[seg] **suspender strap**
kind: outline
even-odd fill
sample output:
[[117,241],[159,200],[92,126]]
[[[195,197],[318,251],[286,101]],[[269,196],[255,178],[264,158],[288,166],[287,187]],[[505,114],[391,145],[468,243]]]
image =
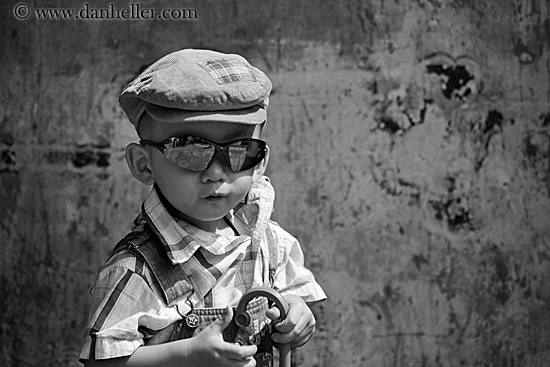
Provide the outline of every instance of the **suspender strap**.
[[[183,298],[187,299],[192,295],[194,291],[190,280],[184,270],[182,265],[178,264],[172,264],[166,253],[163,245],[150,227],[146,224],[143,231],[136,231],[129,234],[122,240],[118,243],[112,254],[127,249],[141,260],[147,263],[162,291],[166,302],[169,306],[175,301]],[[274,277],[278,262],[278,248],[276,240],[269,225],[265,229],[265,237],[269,253],[264,255],[269,257],[269,286],[273,286],[274,282]]]
[[125,249],[137,247],[142,246],[146,242],[150,240],[149,232],[146,230],[144,231],[133,231],[128,234],[120,241],[118,243],[113,250],[111,256]]
[[138,232],[133,232],[126,236],[115,248],[114,252],[120,251],[125,247],[140,259],[144,260],[148,264],[154,275],[157,282],[160,286],[167,304],[171,305],[174,301],[183,297],[186,299],[193,293],[193,289],[181,265],[177,264],[172,264],[165,251],[163,245],[148,225],[144,225],[144,231]]

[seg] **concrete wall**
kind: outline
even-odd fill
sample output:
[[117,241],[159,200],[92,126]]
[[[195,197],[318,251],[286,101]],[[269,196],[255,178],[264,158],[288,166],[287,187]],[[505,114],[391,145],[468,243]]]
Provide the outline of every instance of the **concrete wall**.
[[[269,173],[278,191],[275,218],[301,240],[309,264],[331,299],[316,310],[319,326],[317,335],[308,346],[293,354],[296,365],[313,367],[354,366],[546,366],[550,357],[550,4],[544,0],[452,0],[236,1],[180,1],[176,8],[196,8],[197,18],[174,20],[38,20],[33,12],[26,21],[14,18],[15,1],[1,2],[0,92],[0,364],[4,366],[75,366],[87,313],[88,290],[109,249],[124,234],[148,189],[131,179],[123,159],[124,146],[137,138],[116,102],[121,87],[144,66],[173,50],[191,47],[241,53],[270,74],[274,87],[266,136],[273,150]],[[54,6],[84,8],[84,2],[36,0],[29,4],[32,9]],[[141,0],[141,8],[175,8],[174,4]],[[90,3],[89,7],[108,7],[107,1]],[[118,8],[130,8],[130,2],[115,2]]]

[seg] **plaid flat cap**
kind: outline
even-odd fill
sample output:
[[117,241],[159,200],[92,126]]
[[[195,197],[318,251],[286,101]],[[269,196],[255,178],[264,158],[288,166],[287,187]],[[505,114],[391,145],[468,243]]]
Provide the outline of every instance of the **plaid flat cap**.
[[268,100],[272,85],[267,76],[260,70],[250,65],[246,59],[237,54],[225,54],[209,50],[185,49],[167,55],[150,66],[125,87],[119,98],[121,106],[131,122],[137,127],[141,117],[146,112],[159,121],[173,123],[191,121],[219,121],[248,124],[260,124],[266,121]]

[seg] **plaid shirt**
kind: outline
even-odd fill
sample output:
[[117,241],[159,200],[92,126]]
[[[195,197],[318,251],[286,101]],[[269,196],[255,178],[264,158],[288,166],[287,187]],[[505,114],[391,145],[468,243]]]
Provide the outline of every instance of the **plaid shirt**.
[[173,265],[183,266],[185,272],[195,279],[194,292],[190,298],[170,307],[163,300],[162,292],[156,285],[153,274],[146,264],[138,260],[128,251],[119,252],[109,259],[106,265],[101,271],[92,289],[92,314],[85,332],[85,342],[80,355],[81,360],[93,358],[98,359],[112,358],[131,355],[149,337],[179,320],[194,308],[236,306],[242,295],[251,287],[265,285],[268,268],[266,241],[261,240],[261,232],[270,225],[278,250],[273,286],[284,296],[291,294],[301,296],[307,303],[323,300],[326,296],[310,271],[305,268],[303,254],[297,240],[268,218],[272,212],[274,193],[268,179],[264,177],[254,184],[248,196],[247,204],[237,208],[227,216],[240,235],[236,236],[224,236],[204,231],[171,216],[161,202],[154,189],[144,202],[141,216],[136,219],[136,230],[147,221],[159,236]]

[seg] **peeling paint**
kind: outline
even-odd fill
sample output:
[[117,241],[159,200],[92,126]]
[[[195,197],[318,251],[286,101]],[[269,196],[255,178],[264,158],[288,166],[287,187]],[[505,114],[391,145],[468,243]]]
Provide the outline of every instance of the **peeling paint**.
[[474,78],[467,70],[464,66],[460,65],[455,66],[439,65],[428,65],[427,68],[428,73],[432,73],[442,77],[442,85],[441,87],[443,95],[448,99],[454,99],[452,98],[462,99],[468,97],[473,91],[468,87],[468,82],[474,79]]
[[513,53],[518,59],[521,64],[529,65],[533,63],[535,59],[534,55],[529,49],[521,40],[522,39],[518,39],[515,44],[513,48]]
[[0,172],[6,170],[14,170],[14,169],[16,165],[16,152],[10,149],[6,149],[1,151],[0,152]]
[[72,165],[77,168],[83,168],[92,165],[103,168],[109,166],[111,154],[109,152],[92,150],[63,151],[48,151],[44,156],[46,160],[49,164],[58,164],[67,162],[71,162]]
[[457,231],[462,229],[471,230],[474,228],[472,214],[461,198],[450,198],[443,202],[431,200],[429,203],[434,211],[435,219],[441,221],[445,221],[450,231]]
[[2,188],[0,191],[0,201],[2,209],[2,222],[6,221],[9,222],[13,213],[17,210],[19,197],[22,189],[21,184],[22,186],[21,178],[17,172],[9,171],[0,171],[0,187]]

